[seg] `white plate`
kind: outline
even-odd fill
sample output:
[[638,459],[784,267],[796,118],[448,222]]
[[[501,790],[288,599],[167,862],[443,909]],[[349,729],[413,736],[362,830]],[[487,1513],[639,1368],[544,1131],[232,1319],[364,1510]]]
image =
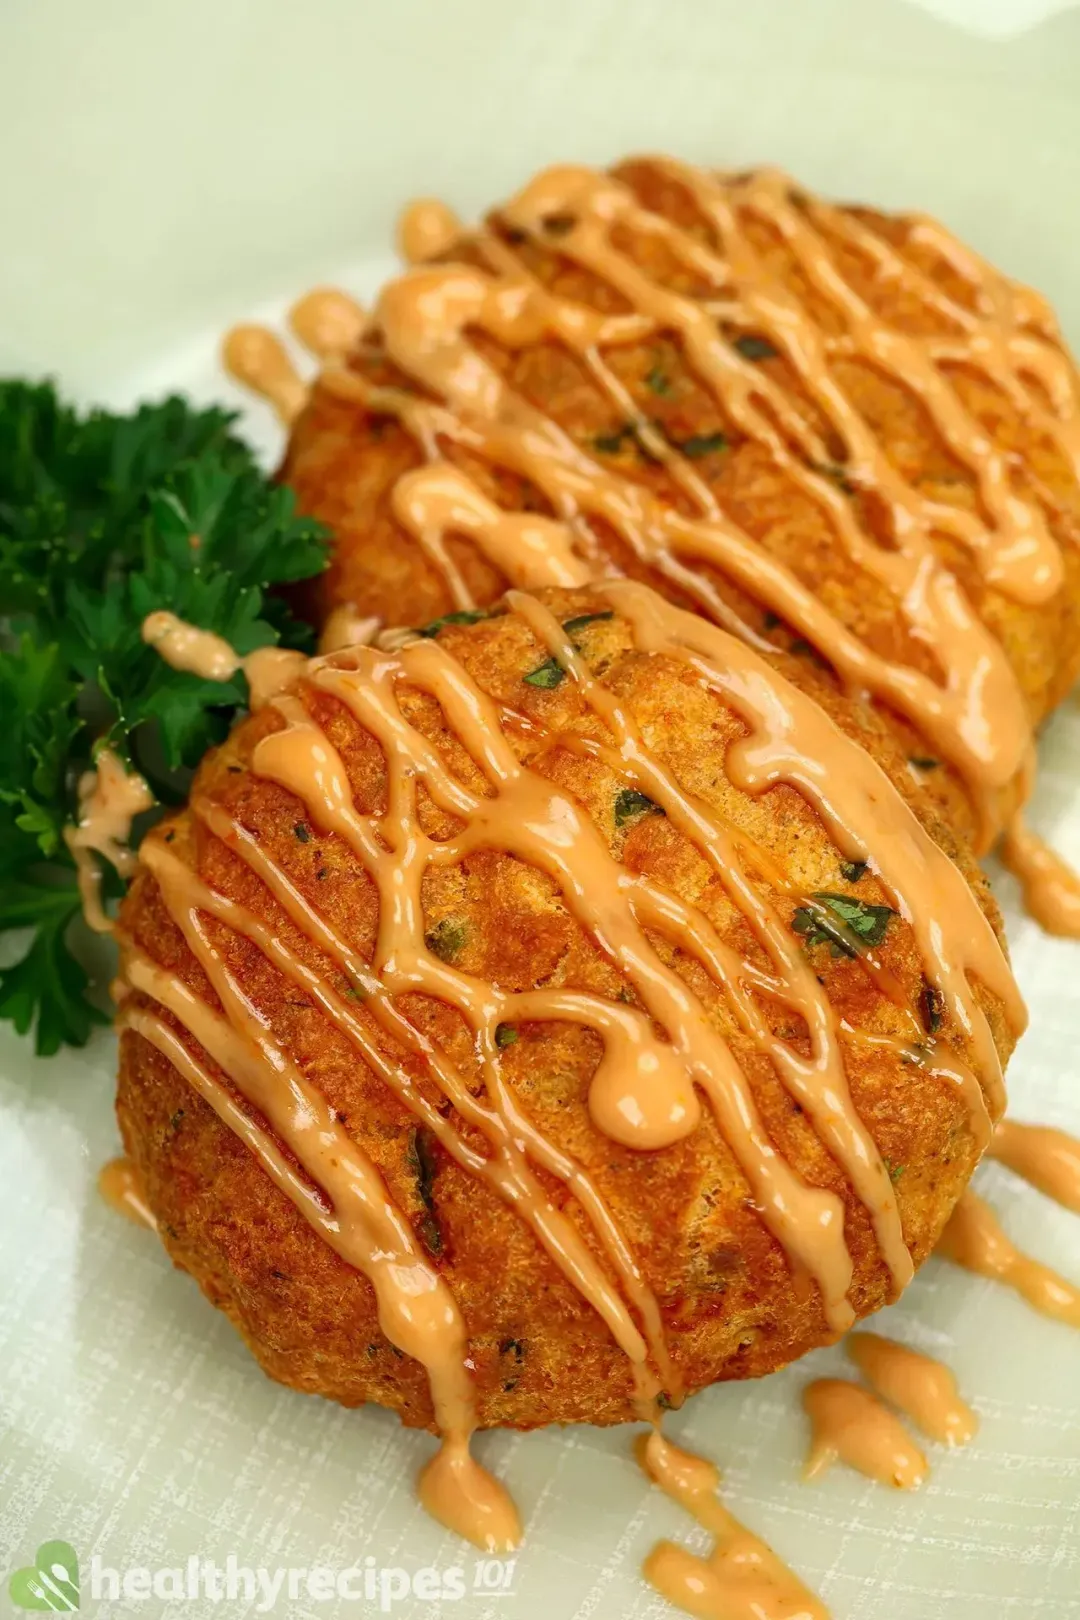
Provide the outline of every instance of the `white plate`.
[[[1071,218],[1080,185],[1080,16],[1061,17],[1004,46],[969,37],[895,2],[698,7],[689,0],[493,4],[294,5],[145,7],[38,0],[0,21],[0,149],[19,158],[0,169],[0,214],[12,247],[0,257],[0,363],[53,368],[79,393],[121,404],[168,387],[242,404],[216,371],[216,318],[280,312],[256,303],[269,284],[290,295],[318,277],[370,296],[391,261],[379,253],[394,204],[410,192],[442,189],[464,210],[500,193],[545,159],[659,145],[726,161],[777,157],[829,190],[936,210],[1012,271],[1045,287],[1080,337],[1080,245]],[[0,1574],[27,1562],[45,1538],[68,1539],[82,1558],[85,1613],[232,1617],[255,1612],[255,1602],[90,1602],[90,1556],[115,1569],[181,1567],[190,1554],[248,1565],[464,1569],[465,1599],[395,1602],[398,1619],[637,1620],[673,1613],[638,1580],[640,1558],[662,1534],[703,1542],[632,1464],[628,1432],[575,1431],[483,1437],[480,1452],[511,1483],[529,1524],[508,1595],[475,1590],[480,1561],[416,1508],[410,1484],[431,1443],[376,1410],[348,1414],[265,1381],[237,1338],[151,1240],[105,1211],[93,1191],[97,1166],[115,1151],[111,1036],[44,1064],[6,1033],[0,1039]],[[805,1437],[798,1392],[807,1380],[844,1364],[834,1349],[759,1384],[718,1388],[694,1399],[671,1430],[722,1463],[729,1505],[778,1549],[843,1620],[1056,1620],[1080,1612],[1080,1340],[994,1287],[931,1261],[883,1326],[951,1363],[983,1420],[977,1443],[961,1454],[934,1450],[931,1480],[912,1497],[890,1493],[840,1469],[812,1488],[798,1482]],[[1080,1129],[1080,947],[1048,940],[1018,913],[1002,880],[1014,955],[1033,1021],[1009,1074],[1016,1115]],[[977,1178],[1019,1241],[1080,1279],[1080,1222],[991,1166]],[[1065,708],[1046,733],[1036,824],[1080,861],[1080,710]],[[273,1608],[297,1616],[379,1612],[362,1603],[301,1601]],[[269,458],[278,444],[270,416],[254,406],[244,420]],[[1003,0],[985,14],[1001,28],[1023,22],[1023,0]]]

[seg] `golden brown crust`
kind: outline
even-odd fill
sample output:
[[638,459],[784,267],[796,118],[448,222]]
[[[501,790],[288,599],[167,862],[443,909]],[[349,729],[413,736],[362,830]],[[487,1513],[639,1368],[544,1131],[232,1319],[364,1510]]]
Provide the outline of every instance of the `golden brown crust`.
[[[416,1122],[305,994],[282,978],[251,943],[208,920],[212,937],[275,1035],[373,1160],[456,1295],[468,1328],[482,1423],[529,1427],[552,1421],[616,1422],[632,1417],[630,1366],[597,1315],[572,1288],[517,1214],[416,1131]],[[423,1369],[394,1351],[378,1329],[371,1287],[321,1240],[233,1134],[142,1036],[123,1034],[117,1114],[169,1252],[233,1320],[270,1376],[353,1406],[370,1399],[394,1408],[411,1425],[433,1420]],[[817,1294],[796,1291],[785,1257],[749,1203],[747,1184],[710,1116],[689,1139],[655,1153],[633,1152],[599,1134],[585,1103],[601,1046],[592,1031],[563,1024],[525,1024],[502,1056],[503,1071],[529,1118],[586,1167],[626,1234],[661,1307],[673,1357],[691,1391],[718,1379],[763,1375],[828,1337]],[[723,763],[743,724],[684,667],[634,650],[627,625],[618,618],[589,627],[583,655],[631,710],[653,749],[680,781],[756,843],[797,890],[855,890],[819,817],[796,791],[782,785],[752,799],[730,785]],[[618,860],[704,910],[724,939],[753,960],[758,947],[700,855],[662,816],[645,815],[617,827],[613,807],[619,784],[604,765],[557,748],[561,732],[599,732],[572,681],[547,692],[522,682],[544,653],[523,620],[509,613],[440,636],[482,689],[530,721],[510,731],[516,750],[585,805]],[[571,917],[549,878],[495,850],[429,874],[423,897],[428,926],[453,919],[459,968],[513,990],[555,983],[617,997],[621,976]],[[894,1173],[906,1240],[917,1264],[927,1256],[977,1159],[968,1111],[953,1087],[892,1047],[844,1038],[845,1063],[857,1110]],[[255,742],[282,721],[272,708],[246,721],[200,768],[195,794],[229,810],[366,961],[371,959],[377,917],[372,884],[341,841],[310,831],[298,800],[248,769]],[[841,1195],[856,1276],[851,1299],[860,1315],[885,1303],[889,1283],[866,1212],[771,1067],[741,1034],[724,999],[695,962],[661,939],[653,943],[698,994],[740,1058],[773,1141],[806,1179]],[[236,855],[187,810],[171,823],[171,848],[209,883],[268,921],[305,962],[332,976],[334,970]],[[801,688],[819,691],[832,716],[871,751],[964,872],[996,925],[996,912],[971,858],[913,785],[901,752],[870,710],[848,706],[803,659],[783,658],[784,671]],[[910,1015],[884,997],[859,962],[808,946],[834,1009],[858,1032],[910,1039]],[[176,971],[207,1002],[215,997],[144,868],[125,902],[121,923],[143,952]],[[307,683],[301,694],[345,760],[358,809],[371,813],[386,802],[383,753],[336,700]],[[402,1008],[480,1086],[470,1035],[460,1015],[443,1003],[413,995]],[[911,1009],[919,1009],[924,969],[910,929],[897,917],[880,952]],[[433,699],[413,693],[409,715],[466,782],[478,777]],[[590,592],[544,594],[561,619],[605,606]],[[560,1181],[538,1178],[595,1249],[590,1227]],[[998,1004],[982,997],[1003,1060],[1011,1044]],[[421,814],[431,837],[448,835],[448,819],[427,800]],[[856,884],[859,899],[886,898],[869,874]],[[418,1086],[440,1096],[414,1060],[405,1058]],[[771,896],[788,922],[797,902],[787,893]],[[943,1027],[938,1038],[962,1049],[957,1030]]]
[[[740,528],[779,560],[875,653],[941,681],[942,671],[934,649],[910,632],[891,592],[850,561],[823,509],[760,445],[746,438],[690,367],[674,335],[609,350],[604,360],[639,412],[677,446],[724,434],[724,451],[694,455],[693,470]],[[330,523],[339,544],[331,568],[306,603],[318,622],[340,601],[395,624],[407,613],[420,624],[454,608],[445,579],[390,511],[390,491],[401,472],[421,462],[421,452],[398,421],[372,415],[317,385],[309,407],[296,424],[281,472],[306,510]],[[1006,653],[1036,726],[1080,676],[1080,488],[1065,455],[985,376],[958,363],[944,368],[962,402],[1008,456],[1017,491],[1046,506],[1050,529],[1062,549],[1066,582],[1049,601],[1025,606],[987,583],[970,551],[943,535],[936,538],[938,552]],[[542,410],[592,456],[681,510],[693,510],[665,467],[644,455],[632,433],[619,438],[620,415],[583,361],[552,339],[512,351],[486,333],[470,332],[470,342],[518,393]],[[979,496],[970,471],[952,455],[914,394],[860,360],[837,358],[833,377],[885,447],[888,457],[914,488],[944,505],[977,513]],[[830,244],[846,279],[860,296],[902,333],[951,332],[947,318],[870,267],[848,244]],[[615,312],[628,307],[616,292],[548,247],[509,230],[495,215],[491,224],[542,286],[588,306]],[[939,804],[968,835],[977,829],[977,817],[960,776],[911,721],[883,709],[910,759]],[[648,162],[630,162],[615,172],[646,205],[713,247],[715,235],[688,192]],[[852,211],[863,225],[892,243],[959,303],[971,305],[971,288],[947,263],[923,247],[907,222],[864,209]],[[526,481],[442,440],[439,454],[464,466],[479,486],[506,508],[549,511],[543,496]],[[755,250],[769,269],[794,290],[827,333],[837,317],[809,285],[784,245],[761,220],[745,219]],[[805,640],[705,563],[697,572],[769,642],[810,656]],[[672,262],[662,237],[617,232],[618,247],[662,283],[693,295],[693,275]],[[482,606],[494,601],[508,583],[469,540],[453,535],[447,547],[473,599]],[[677,589],[640,563],[614,532],[592,522],[602,555],[681,604]],[[758,361],[764,374],[816,422],[817,413],[784,357],[775,355]],[[366,379],[410,390],[375,340],[349,361]],[[850,502],[863,530],[888,545],[883,507],[872,494],[852,494]],[[452,257],[476,257],[467,245]]]

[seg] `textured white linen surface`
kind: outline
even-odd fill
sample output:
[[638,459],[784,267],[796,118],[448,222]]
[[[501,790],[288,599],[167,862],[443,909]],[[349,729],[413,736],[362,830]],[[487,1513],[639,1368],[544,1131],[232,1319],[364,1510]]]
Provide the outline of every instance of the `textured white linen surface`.
[[[781,160],[827,190],[934,209],[999,261],[1048,290],[1080,337],[1080,251],[1071,224],[1080,150],[1080,17],[1062,15],[1006,47],[967,36],[896,0],[699,5],[696,0],[524,0],[506,9],[481,0],[371,8],[340,0],[129,7],[120,0],[13,0],[0,20],[0,145],[21,159],[0,167],[0,216],[9,227],[0,266],[0,364],[58,367],[69,386],[120,403],[176,385],[200,398],[231,397],[216,370],[207,320],[237,313],[262,290],[338,278],[370,297],[389,262],[356,255],[356,242],[383,243],[392,208],[408,192],[444,190],[465,210],[499,194],[543,160],[663,146],[719,161]],[[471,1582],[477,1561],[414,1506],[411,1481],[432,1444],[379,1411],[348,1413],[277,1388],[153,1240],[106,1211],[93,1191],[97,1167],[114,1152],[112,1037],[43,1064],[5,1031],[0,1043],[0,1574],[29,1561],[41,1540],[59,1536],[111,1566],[180,1566],[189,1554],[256,1565],[461,1565]],[[835,1349],[761,1383],[707,1391],[673,1419],[672,1434],[717,1457],[729,1506],[777,1547],[842,1620],[1051,1620],[1080,1615],[1080,1337],[1033,1314],[1004,1290],[932,1261],[879,1326],[950,1361],[982,1419],[976,1444],[956,1455],[932,1447],[933,1475],[920,1493],[901,1497],[839,1469],[813,1487],[798,1482],[805,1437],[798,1392],[810,1378],[845,1366]],[[459,1615],[465,1620],[656,1620],[672,1612],[638,1580],[639,1559],[662,1534],[704,1545],[679,1512],[646,1485],[629,1455],[629,1433],[585,1430],[483,1437],[480,1452],[513,1486],[529,1527],[510,1596],[395,1604],[400,1620]],[[1033,1020],[1009,1073],[1014,1112],[1080,1130],[1080,946],[1049,940],[1016,911],[1010,879],[1000,880],[1014,956]],[[1018,1241],[1080,1280],[1080,1222],[991,1165],[977,1179]],[[1080,710],[1062,709],[1044,737],[1036,824],[1080,861]],[[89,1603],[83,1612],[172,1617],[252,1614],[254,1604]],[[299,1617],[372,1612],[366,1605],[298,1602],[273,1611]],[[1034,23],[1045,4],[993,6],[996,27]],[[254,407],[245,421],[270,456],[277,440],[268,414]],[[961,22],[974,5],[934,0]]]

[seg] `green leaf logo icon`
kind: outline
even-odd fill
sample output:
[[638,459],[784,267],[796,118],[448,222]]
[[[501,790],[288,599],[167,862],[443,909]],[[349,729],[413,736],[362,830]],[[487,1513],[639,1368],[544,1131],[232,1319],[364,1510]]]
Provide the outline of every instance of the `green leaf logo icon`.
[[70,1612],[80,1608],[79,1570],[77,1554],[70,1544],[62,1540],[53,1540],[41,1544],[36,1551],[34,1565],[14,1571],[8,1579],[8,1590],[13,1603],[22,1609],[51,1612]]

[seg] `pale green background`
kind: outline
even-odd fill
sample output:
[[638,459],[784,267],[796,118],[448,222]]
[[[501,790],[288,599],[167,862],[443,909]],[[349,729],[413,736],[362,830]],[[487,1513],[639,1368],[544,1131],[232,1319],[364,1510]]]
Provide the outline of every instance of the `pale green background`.
[[[703,0],[385,1],[379,6],[334,0],[0,0],[0,368],[52,369],[79,393],[123,400],[170,383],[227,395],[213,358],[218,325],[331,275],[374,292],[398,202],[412,192],[442,192],[467,214],[548,161],[659,147],[726,164],[776,160],[838,195],[935,210],[1013,272],[1045,287],[1080,338],[1080,12],[1022,27],[1049,7],[1018,0],[935,0],[938,9],[979,25],[979,37],[896,0],[718,4]],[[412,1506],[410,1479],[431,1445],[380,1413],[345,1414],[266,1383],[231,1332],[151,1242],[99,1207],[92,1177],[114,1147],[109,1036],[88,1051],[39,1066],[10,1038],[0,1048],[0,1564],[26,1563],[39,1540],[59,1535],[113,1563],[178,1564],[192,1551],[256,1563],[452,1563],[460,1549]],[[892,1317],[892,1331],[951,1360],[984,1420],[976,1446],[937,1465],[923,1492],[901,1500],[842,1471],[813,1488],[797,1483],[804,1438],[797,1393],[809,1376],[840,1364],[836,1351],[755,1386],[721,1388],[695,1400],[672,1428],[721,1460],[729,1503],[791,1560],[843,1620],[1057,1620],[1080,1613],[1080,1338],[1034,1317],[1002,1292],[931,1263]],[[513,1597],[444,1605],[464,1620],[641,1620],[671,1613],[636,1580],[638,1561],[659,1534],[689,1534],[682,1515],[646,1488],[628,1456],[628,1435],[583,1431],[485,1438],[480,1449],[511,1482],[530,1521]],[[1010,908],[1014,954],[1035,1021],[1010,1074],[1016,1111],[1080,1129],[1080,946],[1050,942]],[[1080,1223],[991,1167],[979,1179],[1020,1239],[1080,1279]],[[1037,819],[1080,860],[1080,710],[1060,714],[1046,742]],[[268,415],[255,408],[247,419],[270,453],[276,442]],[[418,1604],[393,1610],[407,1620],[438,1612]]]

